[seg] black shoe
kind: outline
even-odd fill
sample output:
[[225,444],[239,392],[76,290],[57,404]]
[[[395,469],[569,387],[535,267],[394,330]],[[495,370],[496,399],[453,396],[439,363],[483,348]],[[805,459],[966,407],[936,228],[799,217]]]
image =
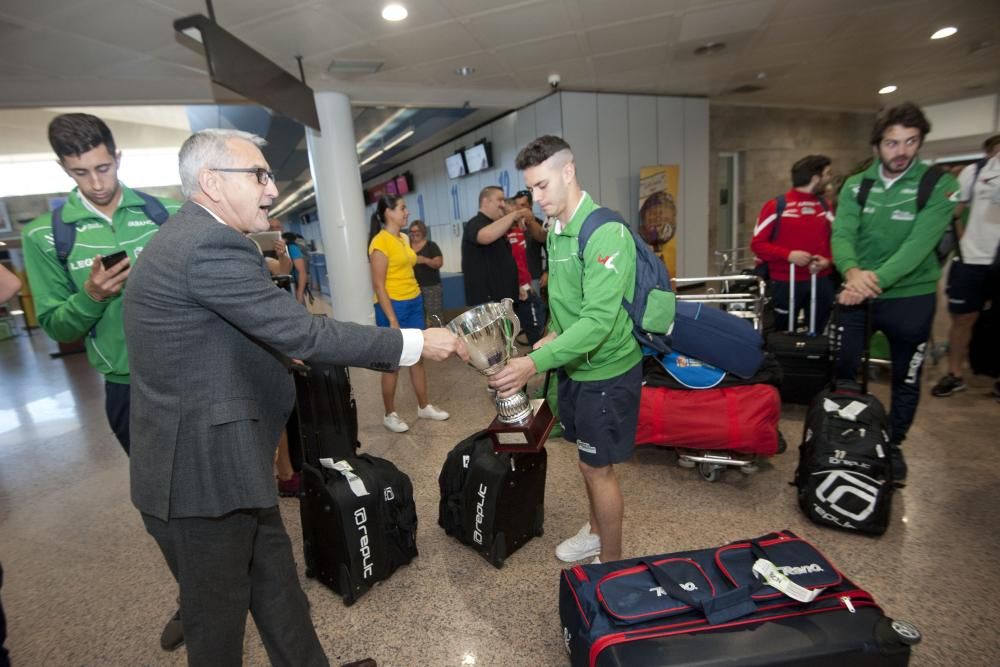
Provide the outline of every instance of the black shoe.
[[166,651],[174,651],[183,645],[184,641],[183,629],[180,610],[179,608],[165,626],[160,639],[162,649]]
[[948,373],[940,379],[936,385],[930,390],[933,397],[948,397],[957,392],[964,391],[967,387],[962,378],[956,376],[950,373]]
[[889,444],[892,451],[892,467],[893,481],[898,484],[904,483],[907,477],[908,467],[905,461],[900,445],[896,444]]

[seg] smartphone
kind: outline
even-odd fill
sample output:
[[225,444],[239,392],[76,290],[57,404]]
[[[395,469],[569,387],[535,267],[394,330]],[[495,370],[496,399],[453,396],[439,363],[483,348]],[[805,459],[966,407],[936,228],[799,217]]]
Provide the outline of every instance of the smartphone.
[[114,266],[127,257],[127,251],[122,250],[103,257],[102,255],[101,262],[105,270],[109,269]]

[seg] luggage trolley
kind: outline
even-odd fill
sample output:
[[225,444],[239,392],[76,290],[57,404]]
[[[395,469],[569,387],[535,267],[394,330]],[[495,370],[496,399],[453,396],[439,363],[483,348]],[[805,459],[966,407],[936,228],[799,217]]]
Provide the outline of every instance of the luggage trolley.
[[[672,279],[678,300],[717,305],[733,315],[749,320],[757,331],[763,333],[766,325],[767,311],[770,301],[766,281],[756,275],[748,273]],[[709,482],[717,481],[726,467],[735,467],[748,476],[759,470],[759,461],[756,455],[740,454],[719,450],[700,450],[677,448],[678,465],[683,468],[697,468],[701,478]],[[778,454],[786,450],[786,443],[779,430],[778,435]],[[731,256],[723,256],[728,265],[724,268],[733,268]],[[689,291],[703,287],[703,291],[695,292]]]

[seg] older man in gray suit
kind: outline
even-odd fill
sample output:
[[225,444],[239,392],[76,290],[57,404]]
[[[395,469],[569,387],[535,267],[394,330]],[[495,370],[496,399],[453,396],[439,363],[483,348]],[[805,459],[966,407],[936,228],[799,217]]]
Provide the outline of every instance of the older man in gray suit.
[[179,159],[182,188],[188,201],[162,227],[145,248],[130,277],[124,310],[126,338],[132,363],[131,468],[132,499],[178,580],[189,665],[240,666],[247,610],[253,616],[272,664],[294,666],[328,665],[309,616],[308,603],[298,581],[290,541],[280,518],[272,466],[276,444],[294,401],[294,387],[286,369],[289,358],[389,371],[423,357],[439,361],[454,353],[467,356],[461,343],[445,329],[409,330],[378,328],[311,316],[288,292],[273,287],[263,258],[245,233],[268,230],[268,210],[277,194],[271,171],[259,148],[263,140],[241,131],[206,130],[193,135],[182,146]]

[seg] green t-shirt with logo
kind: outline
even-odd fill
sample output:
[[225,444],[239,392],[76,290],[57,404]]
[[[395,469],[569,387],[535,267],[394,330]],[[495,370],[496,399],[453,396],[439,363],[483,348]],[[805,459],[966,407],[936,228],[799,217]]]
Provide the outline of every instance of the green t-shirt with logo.
[[[76,189],[71,192],[61,212],[63,223],[76,225],[76,237],[65,267],[57,257],[52,232],[52,213],[43,214],[28,224],[22,233],[24,259],[40,326],[49,336],[58,341],[67,342],[84,337],[89,363],[112,383],[129,383],[129,369],[122,317],[123,291],[101,302],[93,300],[82,288],[90,274],[92,261],[96,254],[107,256],[120,250],[126,251],[133,267],[143,248],[159,227],[145,214],[142,197],[122,184],[122,198],[110,222],[87,206]],[[160,199],[170,215],[176,212],[181,203],[172,200]]]
[[[934,251],[948,225],[959,196],[958,181],[949,173],[942,174],[923,210],[917,212],[917,192],[921,178],[930,167],[917,161],[887,188],[880,173],[880,162],[876,160],[868,169],[847,179],[840,194],[831,239],[834,263],[842,275],[852,268],[874,271],[878,277],[883,299],[932,294],[936,292],[941,270]],[[865,177],[874,180],[862,213],[856,199],[861,182]]]

